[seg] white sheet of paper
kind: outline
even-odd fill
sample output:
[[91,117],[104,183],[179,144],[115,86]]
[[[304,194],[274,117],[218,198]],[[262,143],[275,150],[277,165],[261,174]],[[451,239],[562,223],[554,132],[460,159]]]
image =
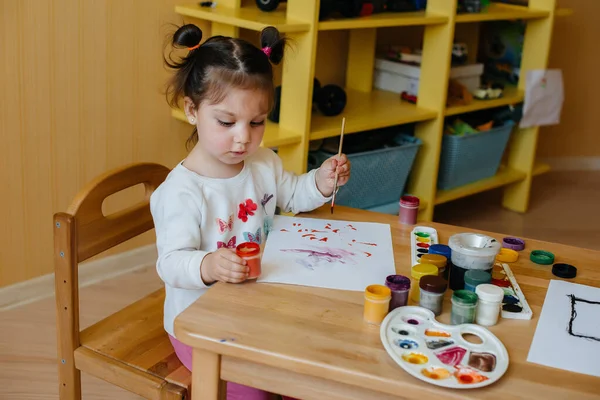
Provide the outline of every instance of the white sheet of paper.
[[559,123],[562,108],[564,100],[564,93],[562,71],[557,69],[551,70],[531,70],[527,71],[526,82],[526,90],[523,111],[523,116],[520,122],[520,127],[523,128],[535,126],[552,125]]
[[262,272],[257,282],[281,283],[355,291],[363,291],[369,284],[384,284],[387,276],[395,273],[395,267],[390,226],[385,224],[339,221],[281,216],[275,216],[272,228],[266,242],[262,258]]
[[[600,377],[600,322],[600,288],[596,288],[564,281],[552,280],[549,286],[540,317],[528,356],[527,361],[547,366]],[[572,320],[572,307],[577,313]],[[570,295],[574,296],[573,300]]]

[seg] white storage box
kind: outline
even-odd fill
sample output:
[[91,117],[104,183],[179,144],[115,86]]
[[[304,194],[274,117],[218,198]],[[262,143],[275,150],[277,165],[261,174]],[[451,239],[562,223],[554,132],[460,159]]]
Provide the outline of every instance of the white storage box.
[[[407,64],[381,59],[375,59],[374,82],[374,88],[399,93],[405,91],[412,95],[418,95],[418,91],[420,71],[420,66]],[[455,79],[464,85],[471,92],[475,91],[480,85],[480,78],[483,73],[484,68],[483,64],[475,64],[453,67],[450,72],[450,78]]]

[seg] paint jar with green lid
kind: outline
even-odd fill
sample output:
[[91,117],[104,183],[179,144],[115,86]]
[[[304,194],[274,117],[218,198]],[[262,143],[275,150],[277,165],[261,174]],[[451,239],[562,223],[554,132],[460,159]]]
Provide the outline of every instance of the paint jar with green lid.
[[420,300],[420,291],[419,286],[420,280],[423,276],[432,275],[437,276],[439,271],[438,267],[432,264],[425,264],[421,263],[416,265],[412,267],[411,272],[411,287],[410,298],[414,303],[418,304]]
[[458,325],[468,323],[474,323],[475,319],[476,310],[478,302],[478,297],[476,293],[468,290],[458,290],[453,293],[451,300],[452,304],[451,315],[451,324]]
[[464,276],[464,289],[470,291],[475,292],[476,287],[480,284],[486,284],[491,282],[491,275],[489,272],[481,270],[468,270]]

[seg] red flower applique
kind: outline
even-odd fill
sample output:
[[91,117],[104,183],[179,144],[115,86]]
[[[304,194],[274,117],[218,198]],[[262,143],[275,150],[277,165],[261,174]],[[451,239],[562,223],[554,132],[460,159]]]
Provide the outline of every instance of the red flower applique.
[[255,203],[250,199],[246,199],[244,203],[240,203],[239,205],[238,218],[244,222],[247,222],[248,218],[248,216],[253,216],[255,211],[257,210],[257,204]]

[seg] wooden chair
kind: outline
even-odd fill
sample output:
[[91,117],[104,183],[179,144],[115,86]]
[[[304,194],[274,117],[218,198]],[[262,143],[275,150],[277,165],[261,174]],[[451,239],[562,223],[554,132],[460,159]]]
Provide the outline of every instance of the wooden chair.
[[[131,165],[105,174],[94,180],[77,195],[66,213],[57,213],[54,217],[54,246],[59,376],[59,392],[61,400],[81,399],[80,370],[149,399],[172,400],[186,398],[191,380],[191,374],[179,361],[163,327],[163,311],[164,289],[159,290],[88,328],[79,332],[78,264],[83,261],[153,228],[153,223],[149,206],[150,195],[167,176],[169,169],[157,164],[146,163]],[[145,199],[140,203],[120,212],[106,216],[102,213],[102,203],[108,196],[141,183],[145,185]]]

